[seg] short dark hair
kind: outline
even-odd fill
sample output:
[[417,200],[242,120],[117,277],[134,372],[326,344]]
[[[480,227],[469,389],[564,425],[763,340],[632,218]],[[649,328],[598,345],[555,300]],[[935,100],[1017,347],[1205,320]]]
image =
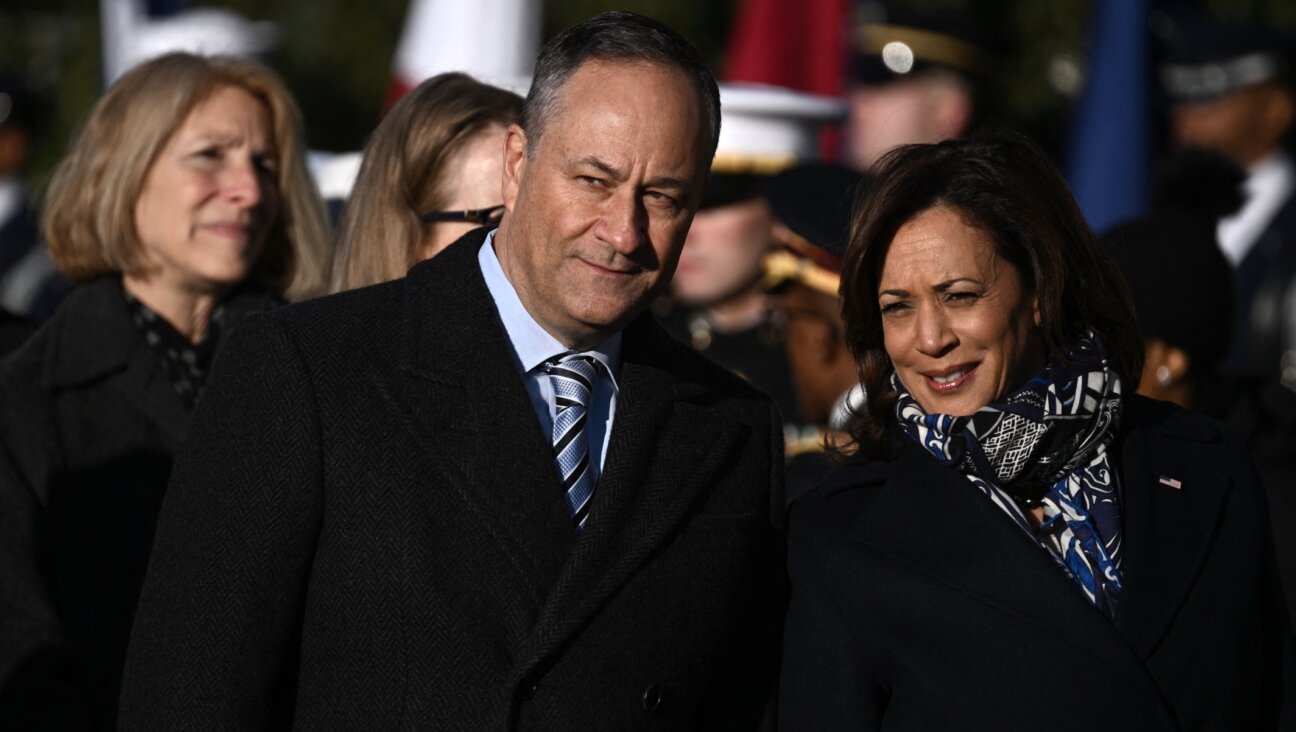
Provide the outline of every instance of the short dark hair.
[[561,88],[580,66],[591,60],[656,63],[682,71],[693,81],[699,104],[703,109],[711,136],[710,153],[714,153],[720,130],[720,103],[718,87],[712,74],[696,49],[676,32],[658,21],[627,11],[610,11],[602,13],[559,33],[542,48],[536,63],[533,81],[523,106],[522,125],[527,133],[529,157],[533,156],[540,137],[553,114]]
[[1143,346],[1129,292],[1110,254],[1096,242],[1063,178],[1037,145],[1019,135],[998,135],[937,143],[901,146],[881,159],[877,179],[866,200],[857,202],[844,264],[841,291],[849,346],[856,360],[867,396],[864,410],[853,416],[849,429],[861,457],[879,457],[888,451],[896,394],[888,381],[893,368],[885,350],[878,294],[880,274],[890,244],[899,229],[922,212],[941,206],[950,208],[990,235],[998,255],[1013,265],[1027,291],[1038,297],[1041,337],[1053,359],[1064,360],[1067,345],[1090,330],[1104,343],[1109,364],[1121,379],[1125,394],[1134,393],[1142,370]]

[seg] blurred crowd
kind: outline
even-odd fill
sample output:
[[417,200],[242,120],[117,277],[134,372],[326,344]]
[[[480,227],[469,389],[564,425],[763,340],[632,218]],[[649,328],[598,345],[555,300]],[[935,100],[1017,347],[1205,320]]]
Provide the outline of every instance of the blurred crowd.
[[[414,86],[387,111],[366,143],[353,184],[326,200],[308,165],[303,121],[291,92],[273,71],[251,59],[170,53],[152,57],[125,71],[96,104],[46,187],[33,191],[23,172],[44,104],[19,77],[0,76],[0,440],[0,562],[35,553],[28,565],[0,569],[0,625],[0,708],[55,710],[53,728],[113,728],[129,632],[172,467],[229,333],[260,313],[396,280],[478,228],[494,229],[514,203],[500,193],[510,126],[528,127],[522,96],[459,72],[441,73]],[[898,11],[867,19],[853,36],[848,86],[839,97],[753,84],[720,83],[720,132],[710,174],[669,285],[650,308],[671,336],[770,394],[782,416],[789,502],[827,477],[867,396],[842,311],[842,273],[854,217],[871,196],[880,164],[898,147],[981,134],[978,100],[988,80],[978,72],[981,50],[961,19]],[[1241,437],[1264,483],[1282,580],[1296,605],[1296,290],[1296,42],[1273,29],[1226,23],[1194,12],[1160,29],[1155,99],[1168,118],[1171,143],[1155,167],[1148,212],[1096,234],[1125,279],[1096,285],[1129,289],[1144,347],[1138,393],[1204,413]],[[73,670],[62,656],[43,655],[52,631],[76,651]]]

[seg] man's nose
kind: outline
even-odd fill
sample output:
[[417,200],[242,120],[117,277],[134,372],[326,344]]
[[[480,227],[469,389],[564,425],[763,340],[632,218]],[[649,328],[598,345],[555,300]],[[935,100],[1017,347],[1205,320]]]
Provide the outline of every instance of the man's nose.
[[646,212],[640,199],[633,191],[626,191],[609,198],[600,220],[597,235],[620,253],[629,255],[641,246],[646,237]]

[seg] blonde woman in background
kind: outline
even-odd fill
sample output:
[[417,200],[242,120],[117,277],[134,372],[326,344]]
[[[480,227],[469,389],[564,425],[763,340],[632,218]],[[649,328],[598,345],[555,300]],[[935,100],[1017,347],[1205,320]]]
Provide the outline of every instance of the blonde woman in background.
[[365,150],[361,168],[341,222],[333,269],[332,291],[342,291],[403,277],[411,266],[438,253],[473,227],[496,224],[503,212],[501,182],[506,127],[520,120],[522,99],[513,93],[481,83],[462,73],[445,73],[428,79],[400,99],[376,129]]
[[49,184],[43,228],[52,258],[62,274],[79,283],[48,322],[0,367],[0,602],[0,725],[17,729],[114,729],[122,668],[137,599],[174,456],[183,442],[210,365],[229,331],[250,315],[324,290],[328,241],[324,208],[305,170],[299,109],[279,77],[264,67],[242,60],[171,54],[143,63],[124,75],[98,102]]

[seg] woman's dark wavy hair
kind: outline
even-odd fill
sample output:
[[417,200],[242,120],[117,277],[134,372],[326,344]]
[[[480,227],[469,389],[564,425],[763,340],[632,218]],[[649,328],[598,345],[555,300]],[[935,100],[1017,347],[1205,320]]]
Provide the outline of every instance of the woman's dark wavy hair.
[[1096,242],[1063,178],[1037,145],[1018,135],[1000,135],[898,147],[880,161],[876,183],[856,205],[842,274],[841,291],[847,339],[867,395],[864,408],[852,416],[847,429],[854,443],[845,450],[864,460],[884,457],[890,450],[896,394],[889,383],[893,367],[885,350],[878,298],[879,277],[891,242],[902,225],[929,209],[946,206],[991,235],[997,254],[1015,267],[1025,288],[1039,299],[1040,334],[1051,358],[1062,360],[1065,346],[1087,331],[1093,331],[1105,345],[1110,366],[1120,376],[1125,394],[1134,393],[1142,369],[1143,345],[1128,290],[1113,260]]

